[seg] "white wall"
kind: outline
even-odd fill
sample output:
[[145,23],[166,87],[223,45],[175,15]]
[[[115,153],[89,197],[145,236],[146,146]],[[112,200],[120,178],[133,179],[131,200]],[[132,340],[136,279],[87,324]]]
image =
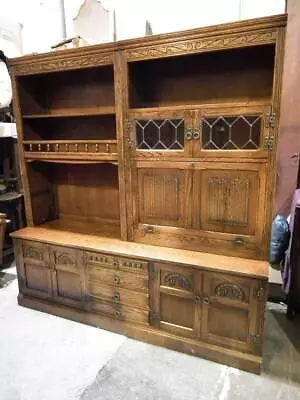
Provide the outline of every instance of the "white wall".
[[[110,10],[116,9],[117,35],[118,40],[136,37],[145,35],[145,19],[150,21],[153,33],[162,33],[239,20],[281,13],[285,11],[285,0],[186,0],[182,1],[174,0],[102,0],[103,5]],[[0,0],[0,5],[3,17],[14,20],[23,24],[22,36],[24,53],[49,51],[51,46],[62,39],[62,33],[60,9],[60,0]],[[65,0],[65,6],[67,33],[69,37],[74,35],[72,24],[82,0]]]

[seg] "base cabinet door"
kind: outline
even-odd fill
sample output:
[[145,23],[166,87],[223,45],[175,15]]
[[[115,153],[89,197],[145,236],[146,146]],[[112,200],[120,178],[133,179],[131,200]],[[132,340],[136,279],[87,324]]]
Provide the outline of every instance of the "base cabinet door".
[[259,285],[260,282],[254,279],[238,277],[220,273],[205,273],[203,280],[202,328],[201,331],[201,336],[203,340],[213,344],[221,345],[229,349],[233,349],[260,354],[263,328],[264,314],[264,310],[265,288]]
[[21,292],[34,296],[44,298],[50,298],[52,295],[52,288],[51,269],[50,265],[48,245],[29,241],[14,240],[15,255],[18,269],[19,283]]
[[200,304],[201,298],[200,294],[201,286],[201,273],[187,268],[183,268],[165,264],[155,264],[150,273],[150,324],[159,328],[182,336],[199,337],[200,333],[200,327],[201,309]]
[[83,306],[84,298],[84,267],[83,250],[74,249],[57,246],[50,246],[50,260],[53,276],[53,295],[56,300],[75,306]]

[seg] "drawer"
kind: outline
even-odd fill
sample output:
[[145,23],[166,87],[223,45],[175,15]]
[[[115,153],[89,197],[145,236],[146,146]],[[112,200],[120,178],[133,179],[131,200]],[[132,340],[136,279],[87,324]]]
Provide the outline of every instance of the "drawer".
[[143,310],[117,304],[108,303],[103,301],[93,301],[91,304],[91,310],[100,313],[114,318],[120,320],[136,322],[148,325],[149,317],[148,311]]
[[128,271],[135,272],[141,274],[147,274],[148,272],[147,267],[148,269],[148,263],[139,260],[109,255],[101,253],[95,252],[85,251],[86,264],[99,265],[109,268],[112,268],[118,270]]
[[117,288],[126,288],[132,290],[144,291],[148,291],[148,276],[129,272],[120,270],[116,270],[94,265],[89,265],[87,269],[88,276],[88,280],[100,282],[113,286]]
[[45,266],[49,265],[49,254],[48,245],[36,242],[30,241],[22,241],[22,250],[23,258],[25,263],[28,262],[31,264],[35,264],[43,266]]
[[118,304],[127,305],[140,308],[144,308],[149,309],[149,297],[147,293],[136,292],[121,288],[117,288],[100,284],[92,281],[88,281],[88,293],[93,297],[101,299]]

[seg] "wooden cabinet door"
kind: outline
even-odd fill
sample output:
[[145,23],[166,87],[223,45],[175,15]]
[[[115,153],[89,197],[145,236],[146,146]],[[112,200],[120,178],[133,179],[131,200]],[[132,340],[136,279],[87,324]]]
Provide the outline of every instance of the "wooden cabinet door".
[[84,271],[83,250],[68,248],[57,246],[50,246],[50,257],[53,273],[53,295],[56,300],[72,305],[77,306],[83,305],[85,297],[84,295],[85,291]]
[[266,166],[263,162],[259,163],[233,162],[204,162],[196,164],[193,179],[193,228],[198,230],[210,240],[211,245],[216,244],[224,254],[239,256],[245,256],[257,258],[264,258],[268,249],[264,240],[266,225]]
[[271,106],[245,106],[221,107],[211,106],[196,112],[195,119],[195,124],[196,140],[193,140],[193,157],[214,157],[218,157],[267,158],[270,153],[270,144],[274,138],[272,137]]
[[164,159],[188,157],[192,155],[193,119],[193,113],[188,111],[171,111],[130,112],[127,124],[127,146],[131,151],[131,156],[141,159]]
[[52,287],[51,270],[49,258],[49,252],[48,245],[29,241],[14,240],[15,255],[18,269],[20,292],[37,297],[48,298],[52,296]]
[[[134,240],[139,242],[176,247],[182,239],[180,232],[184,232],[184,228],[191,225],[191,196],[192,172],[187,164],[183,162],[167,162],[160,162],[153,163],[137,161],[133,182],[133,192]],[[176,232],[177,238],[171,235]]]
[[201,307],[200,303],[201,299],[200,295],[201,287],[201,273],[192,269],[179,267],[172,265],[156,263],[150,266],[150,324],[159,328],[179,335],[191,337],[199,337],[200,333]]
[[252,352],[257,354],[261,354],[261,348],[264,319],[265,289],[265,284],[255,279],[238,277],[220,273],[211,273],[205,272],[203,280],[202,326],[201,331],[202,339],[210,343],[225,346],[226,348]]

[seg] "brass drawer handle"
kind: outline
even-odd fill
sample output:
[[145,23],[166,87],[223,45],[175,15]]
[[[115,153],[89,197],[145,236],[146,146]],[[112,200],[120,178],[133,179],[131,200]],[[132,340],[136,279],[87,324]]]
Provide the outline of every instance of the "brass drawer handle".
[[122,318],[122,311],[120,310],[116,310],[115,313],[115,317],[118,319]]
[[114,278],[114,282],[116,285],[120,285],[120,277],[117,275],[116,274]]
[[208,305],[209,303],[209,297],[207,296],[203,296],[203,304]]
[[116,304],[117,303],[120,301],[120,293],[119,292],[115,292],[115,294],[113,296],[113,300]]
[[236,237],[236,238],[232,240],[232,243],[235,245],[244,245],[245,243],[245,239],[241,237]]

